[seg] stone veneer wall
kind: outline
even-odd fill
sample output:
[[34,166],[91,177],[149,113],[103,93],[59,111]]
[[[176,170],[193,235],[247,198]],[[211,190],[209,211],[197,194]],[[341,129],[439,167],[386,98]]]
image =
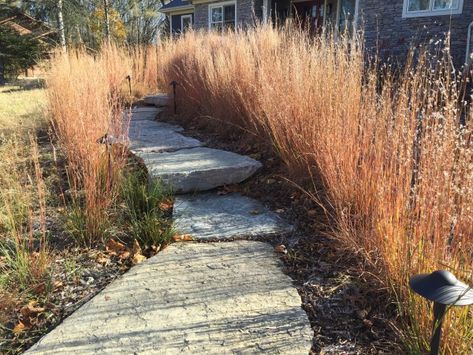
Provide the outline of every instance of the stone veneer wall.
[[[261,10],[262,0],[240,0],[236,0],[237,26],[246,27],[254,25],[256,20],[255,13],[261,13]],[[219,3],[217,0],[216,2],[201,4],[196,4],[194,12],[194,29],[208,29],[209,23],[209,5]],[[258,9],[254,7],[254,1],[257,3],[261,2]]]
[[462,14],[449,16],[433,16],[409,18],[403,18],[403,0],[360,0],[360,23],[364,26],[367,49],[373,52],[378,49],[382,57],[395,56],[402,60],[405,56],[411,43],[416,45],[428,42],[432,38],[434,43],[439,39],[444,39],[447,32],[451,30],[451,52],[454,58],[455,65],[459,68],[463,65],[466,51],[468,26],[473,20],[473,0],[464,0]]

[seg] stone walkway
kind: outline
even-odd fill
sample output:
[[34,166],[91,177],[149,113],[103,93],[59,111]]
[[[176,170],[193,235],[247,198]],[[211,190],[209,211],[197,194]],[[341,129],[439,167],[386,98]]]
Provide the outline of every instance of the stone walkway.
[[[235,239],[250,237],[268,237],[292,232],[292,227],[255,200],[236,194],[220,196],[213,192],[197,193],[228,184],[238,183],[250,177],[261,167],[260,163],[250,158],[229,152],[206,148],[197,140],[181,135],[182,128],[153,120],[161,109],[149,107],[133,109],[129,134],[131,150],[145,162],[151,179],[158,178],[171,185],[176,193],[192,193],[176,197],[173,215],[176,227],[181,234],[190,234],[197,242],[182,242],[173,244],[154,257],[135,267],[112,283],[31,348],[29,354],[178,354],[252,354],[257,353],[280,354],[308,354],[312,346],[313,333],[306,314],[301,307],[301,300],[289,277],[282,272],[281,264],[271,245],[261,242]],[[166,105],[166,96],[146,97],[145,102],[160,106]]]

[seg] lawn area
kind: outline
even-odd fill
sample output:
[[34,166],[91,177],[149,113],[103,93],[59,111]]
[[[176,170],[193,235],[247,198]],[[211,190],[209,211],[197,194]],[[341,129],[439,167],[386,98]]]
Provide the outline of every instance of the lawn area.
[[21,86],[16,85],[8,85],[4,87],[0,87],[0,130],[8,129],[8,130],[20,128],[25,129],[33,129],[46,122],[44,114],[44,110],[46,109],[46,99],[45,90],[41,88],[26,90],[22,90]]

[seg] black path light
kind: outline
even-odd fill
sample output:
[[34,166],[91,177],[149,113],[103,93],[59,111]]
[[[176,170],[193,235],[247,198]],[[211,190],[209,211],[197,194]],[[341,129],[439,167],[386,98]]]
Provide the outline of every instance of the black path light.
[[428,274],[422,274],[411,277],[409,284],[413,291],[427,299],[434,302],[433,308],[434,314],[433,334],[430,346],[431,347],[430,354],[435,355],[439,353],[443,319],[447,310],[447,306],[467,306],[473,304],[473,291],[471,287],[459,281],[450,271],[441,270]]
[[131,80],[131,75],[127,75],[125,79],[128,81],[129,90],[130,96],[132,95],[132,91]]
[[173,88],[173,92],[174,108],[174,114],[177,114],[177,110],[176,95],[176,87],[178,84],[174,79],[170,84]]

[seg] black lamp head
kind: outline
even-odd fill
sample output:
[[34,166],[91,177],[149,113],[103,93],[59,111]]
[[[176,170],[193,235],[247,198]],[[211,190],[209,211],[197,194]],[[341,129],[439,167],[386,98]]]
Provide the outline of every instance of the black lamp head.
[[409,284],[414,291],[420,295],[432,301],[446,305],[465,306],[473,304],[473,289],[469,286],[457,280],[455,276],[448,271],[440,270],[429,274],[422,274],[411,277]]

